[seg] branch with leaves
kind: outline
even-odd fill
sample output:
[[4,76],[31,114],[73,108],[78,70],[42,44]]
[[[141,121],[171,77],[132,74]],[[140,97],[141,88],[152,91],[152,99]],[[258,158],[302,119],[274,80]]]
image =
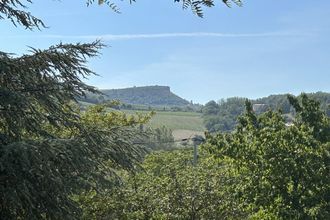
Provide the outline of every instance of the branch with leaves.
[[[38,28],[45,27],[45,25],[42,20],[34,16],[29,12],[26,12],[27,8],[26,4],[23,4],[22,1],[18,0],[1,0],[0,3],[0,19],[9,19],[15,26],[20,25],[28,29]],[[29,3],[32,3],[32,0],[25,0]]]
[[66,110],[70,101],[75,100],[75,97],[83,95],[87,91],[96,92],[96,89],[87,85],[81,81],[81,77],[86,77],[94,73],[85,66],[88,57],[93,57],[98,54],[97,50],[103,47],[101,43],[97,41],[89,44],[61,44],[53,46],[46,50],[42,50],[32,49],[32,54],[19,57],[15,57],[4,53],[0,54],[0,64],[1,68],[0,83],[1,87],[0,94],[1,111],[0,112],[2,132],[9,140],[18,140],[24,134],[34,133],[44,137],[46,134],[39,126],[46,122],[56,125],[73,125],[76,115],[71,112]]

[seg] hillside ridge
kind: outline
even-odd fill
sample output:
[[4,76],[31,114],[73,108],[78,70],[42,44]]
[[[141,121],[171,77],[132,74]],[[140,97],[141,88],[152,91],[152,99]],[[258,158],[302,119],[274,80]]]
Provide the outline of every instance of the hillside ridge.
[[147,86],[133,87],[117,89],[103,89],[99,90],[104,94],[89,94],[82,100],[92,103],[101,103],[108,100],[119,100],[126,104],[140,105],[153,106],[185,106],[190,104],[190,102],[180,97],[172,92],[169,86],[163,86],[155,85],[153,86]]

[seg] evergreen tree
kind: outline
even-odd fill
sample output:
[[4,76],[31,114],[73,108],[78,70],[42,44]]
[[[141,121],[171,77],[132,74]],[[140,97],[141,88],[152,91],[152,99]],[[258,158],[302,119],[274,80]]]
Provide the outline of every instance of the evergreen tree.
[[[98,118],[102,118],[104,112],[98,111],[92,123],[83,119],[72,103],[77,96],[82,96],[87,92],[97,92],[94,88],[84,83],[80,80],[94,73],[86,67],[87,58],[98,55],[98,49],[104,46],[97,41],[92,43],[82,44],[61,44],[53,46],[46,50],[32,49],[30,54],[18,57],[2,52],[0,54],[0,219],[74,219],[80,217],[80,208],[70,199],[70,195],[86,188],[98,188],[111,184],[106,177],[112,174],[111,168],[105,170],[105,163],[111,162],[116,166],[127,169],[132,169],[136,160],[143,154],[142,149],[132,144],[130,139],[134,135],[129,129],[134,123],[122,125],[111,123],[107,125],[96,123]],[[29,29],[44,27],[42,21],[34,17],[28,12],[17,10],[17,6],[25,7],[20,1],[10,0],[0,1],[1,18],[9,18],[15,25],[19,24]]]

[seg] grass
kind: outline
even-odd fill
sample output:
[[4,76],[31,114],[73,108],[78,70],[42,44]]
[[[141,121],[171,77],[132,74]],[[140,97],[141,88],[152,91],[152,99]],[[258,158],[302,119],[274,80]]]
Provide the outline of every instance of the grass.
[[[200,113],[190,112],[170,112],[158,111],[147,125],[148,125],[154,128],[165,126],[170,129],[174,131],[175,130],[183,130],[200,131],[204,131],[205,129],[202,118]],[[137,112],[147,113],[149,111],[141,111],[123,110],[127,113],[131,114]]]
[[202,119],[200,114],[188,112],[157,112],[155,116],[151,119],[150,124],[150,126],[154,127],[158,127],[165,126],[169,128],[174,131],[175,130],[188,130],[199,131],[203,131],[205,130]]
[[206,130],[203,124],[203,121],[200,113],[190,112],[170,112],[158,111],[147,125],[152,126],[150,127],[156,128],[164,126],[172,130],[173,135],[175,140],[193,137],[195,135],[203,135],[203,132]]

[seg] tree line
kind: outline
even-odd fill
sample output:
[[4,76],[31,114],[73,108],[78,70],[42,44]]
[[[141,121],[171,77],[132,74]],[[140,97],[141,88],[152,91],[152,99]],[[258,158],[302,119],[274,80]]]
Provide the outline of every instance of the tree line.
[[[238,118],[244,111],[245,107],[245,102],[246,98],[236,97],[232,97],[234,98],[222,99],[218,102],[210,101],[206,103],[202,110],[204,123],[205,126],[209,132],[228,132],[233,131],[238,122]],[[291,122],[296,114],[295,110],[292,106],[287,98],[288,94],[281,95],[271,95],[267,97],[261,98],[255,100],[251,100],[251,102],[254,106],[254,111],[259,114],[265,112],[270,109],[275,110],[279,110],[284,116],[287,122]],[[330,94],[324,92],[308,93],[307,95],[311,98],[319,102],[322,110],[325,111],[328,116],[330,116]],[[298,98],[302,98],[299,95]]]

